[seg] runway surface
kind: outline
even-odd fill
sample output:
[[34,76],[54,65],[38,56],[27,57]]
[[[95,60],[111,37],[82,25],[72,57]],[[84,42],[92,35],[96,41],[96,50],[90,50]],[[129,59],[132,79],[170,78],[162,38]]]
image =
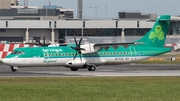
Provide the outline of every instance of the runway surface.
[[101,66],[97,67],[96,71],[89,71],[86,69],[80,69],[77,71],[72,71],[68,68],[60,67],[29,67],[19,68],[17,72],[12,72],[9,66],[8,66],[1,64],[0,67],[0,77],[52,77],[77,76],[180,76],[180,65],[158,65],[160,64],[154,65],[156,64],[150,65],[135,64],[127,65],[109,65]]

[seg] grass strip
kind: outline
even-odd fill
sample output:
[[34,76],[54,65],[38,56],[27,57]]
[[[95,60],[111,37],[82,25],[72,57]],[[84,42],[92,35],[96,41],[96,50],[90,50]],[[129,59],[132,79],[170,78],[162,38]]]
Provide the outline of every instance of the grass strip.
[[3,101],[178,101],[180,98],[179,93],[180,95],[180,78],[178,77],[58,77],[60,78],[57,77],[53,78],[0,78],[0,100]]

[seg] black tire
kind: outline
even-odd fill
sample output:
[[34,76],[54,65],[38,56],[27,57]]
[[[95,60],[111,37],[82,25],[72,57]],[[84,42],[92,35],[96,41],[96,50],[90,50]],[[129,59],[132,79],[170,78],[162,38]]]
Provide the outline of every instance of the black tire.
[[71,71],[78,71],[78,68],[71,68]]
[[16,69],[12,69],[12,72],[16,72],[18,70]]
[[90,71],[95,71],[96,69],[96,67],[95,66],[91,66],[87,69]]
[[17,70],[16,68],[15,70],[13,66],[11,66],[11,68],[12,72],[16,72]]

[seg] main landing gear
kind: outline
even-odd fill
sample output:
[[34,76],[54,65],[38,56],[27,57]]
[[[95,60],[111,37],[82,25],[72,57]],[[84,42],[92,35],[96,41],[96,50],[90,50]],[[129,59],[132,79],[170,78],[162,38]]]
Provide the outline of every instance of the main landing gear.
[[89,65],[88,68],[89,71],[95,71],[96,70],[96,66],[94,65]]
[[18,69],[18,67],[14,66],[9,67],[11,68],[12,72],[16,72]]
[[[94,65],[87,65],[83,67],[86,68],[90,71],[95,71],[96,70],[96,66]],[[79,68],[71,68],[71,71],[78,71]],[[82,67],[81,69],[83,69]]]

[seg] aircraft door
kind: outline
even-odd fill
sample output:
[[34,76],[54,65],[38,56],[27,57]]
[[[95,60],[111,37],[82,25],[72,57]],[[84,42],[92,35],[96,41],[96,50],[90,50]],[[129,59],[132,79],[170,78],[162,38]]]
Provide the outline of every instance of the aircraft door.
[[45,51],[44,54],[44,59],[48,60],[49,58],[49,53]]
[[135,61],[136,59],[136,49],[133,47],[128,48],[130,49],[131,59],[131,61]]

